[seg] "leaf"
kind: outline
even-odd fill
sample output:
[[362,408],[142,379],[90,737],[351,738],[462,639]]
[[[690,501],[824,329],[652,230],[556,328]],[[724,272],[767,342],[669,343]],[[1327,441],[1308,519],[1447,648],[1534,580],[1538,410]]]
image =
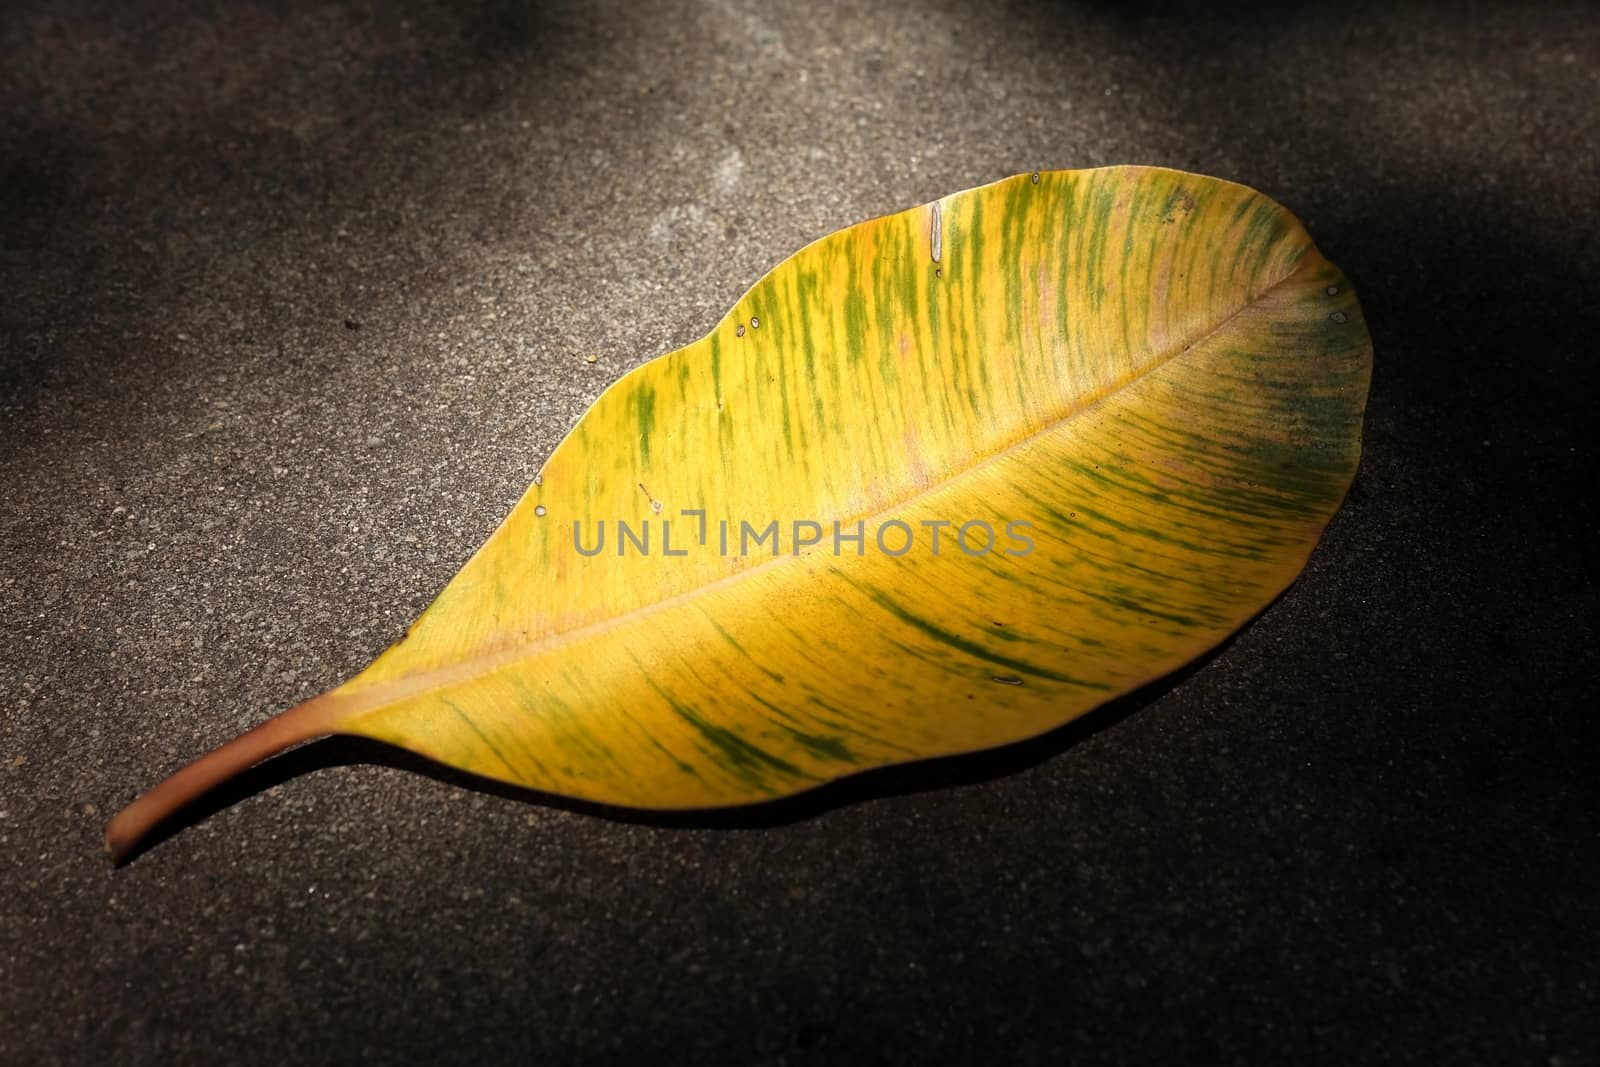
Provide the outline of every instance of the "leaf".
[[357,677],[223,746],[150,791],[108,824],[107,847],[120,858],[157,822],[213,785],[289,745],[330,732],[373,737],[478,775],[606,804],[663,809],[747,804],[798,792],[871,767],[991,747],[1039,734],[1181,666],[1237,629],[1293,581],[1356,471],[1371,345],[1351,287],[1284,208],[1238,184],[1161,169],[1130,167],[1021,175],[831,234],[796,253],[752,287],[704,339],[643,365],[615,382],[562,441],[517,507],[405,635]]

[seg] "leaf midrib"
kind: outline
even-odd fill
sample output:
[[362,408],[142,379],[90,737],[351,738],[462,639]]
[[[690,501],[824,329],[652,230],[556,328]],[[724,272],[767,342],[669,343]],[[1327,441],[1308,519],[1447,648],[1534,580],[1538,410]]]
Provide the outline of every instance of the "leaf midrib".
[[[376,712],[403,700],[418,697],[493,673],[505,667],[668,610],[782,566],[797,563],[804,555],[781,555],[666,598],[594,622],[462,659],[448,666],[429,669],[345,692],[341,688],[328,695],[340,705],[353,705],[343,712],[351,718]],[[1005,458],[1098,406],[1224,331],[1237,317],[1258,304],[1305,268],[1309,258],[1318,254],[1310,241],[1302,232],[1303,244],[1285,272],[1215,323],[1147,365],[1110,386],[1086,396],[1046,424],[989,453],[978,460],[875,511],[837,521],[864,521],[887,515]]]

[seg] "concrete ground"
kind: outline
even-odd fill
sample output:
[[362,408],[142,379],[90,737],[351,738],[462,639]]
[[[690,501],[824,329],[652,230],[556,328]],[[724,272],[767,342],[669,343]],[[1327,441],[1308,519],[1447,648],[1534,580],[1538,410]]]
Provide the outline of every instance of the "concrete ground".
[[[1265,5],[1201,17],[1146,5],[811,0],[538,4],[403,0],[391,3],[21,3],[0,22],[0,1063],[577,1062],[901,1062],[1593,1062],[1600,1057],[1600,831],[1594,703],[1596,480],[1591,440],[1600,298],[1600,22],[1586,5]],[[702,334],[749,282],[803,243],[854,222],[1022,170],[1152,162],[1244,181],[1287,204],[1357,284],[1378,352],[1361,476],[1299,583],[1219,653],[1174,679],[1019,750],[875,776],[766,813],[673,821],[555,806],[480,785],[372,745],[324,741],[257,770],[121,870],[101,854],[102,822],[143,788],[211,746],[355,672],[394,638],[492,530],[584,407],[623,370]]]

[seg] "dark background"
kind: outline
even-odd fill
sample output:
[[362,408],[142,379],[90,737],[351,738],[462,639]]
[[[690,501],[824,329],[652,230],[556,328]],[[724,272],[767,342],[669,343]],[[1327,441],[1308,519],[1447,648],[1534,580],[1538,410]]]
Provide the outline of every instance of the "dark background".
[[[786,0],[538,5],[407,0],[395,3],[11,3],[0,16],[0,589],[0,1061],[22,1064],[666,1059],[783,1062],[981,1060],[1593,1063],[1600,1057],[1600,827],[1594,699],[1596,476],[1589,435],[1600,312],[1600,19],[1592,6],[1298,4],[1198,13],[1148,5]],[[851,223],[1023,170],[1158,163],[1244,181],[1286,204],[1356,282],[1377,348],[1361,475],[1302,578],[1234,641],[1183,674],[1018,750],[874,776],[763,812],[683,821],[580,810],[487,789],[373,745],[325,741],[257,771],[120,871],[101,854],[102,822],[165,773],[276,711],[344,680],[395,638],[496,525],[585,406],[624,369],[703,334],[749,283],[803,243]]]

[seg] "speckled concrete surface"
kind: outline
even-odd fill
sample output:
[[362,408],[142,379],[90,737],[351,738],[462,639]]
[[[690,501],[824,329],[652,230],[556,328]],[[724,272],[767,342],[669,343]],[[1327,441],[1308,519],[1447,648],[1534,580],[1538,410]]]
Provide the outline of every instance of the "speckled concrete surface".
[[[669,1061],[1008,1061],[1593,1062],[1600,1056],[1600,817],[1595,812],[1595,459],[1581,419],[1594,414],[1600,205],[1600,21],[1581,5],[1452,13],[1387,3],[1175,16],[1150,5],[685,2],[535,5],[407,1],[391,4],[12,4],[0,19],[0,561],[0,1061],[20,1064]],[[323,742],[252,774],[123,870],[103,858],[98,831],[108,814],[192,756],[357,670],[395,638],[496,524],[585,405],[623,370],[701,334],[748,283],[806,241],[853,222],[1025,169],[1160,162],[1247,182],[1292,207],[1358,286],[1378,349],[1363,472],[1300,583],[1219,653],[1173,680],[1021,750],[875,777],[759,816],[658,821],[534,803],[357,743]]]

